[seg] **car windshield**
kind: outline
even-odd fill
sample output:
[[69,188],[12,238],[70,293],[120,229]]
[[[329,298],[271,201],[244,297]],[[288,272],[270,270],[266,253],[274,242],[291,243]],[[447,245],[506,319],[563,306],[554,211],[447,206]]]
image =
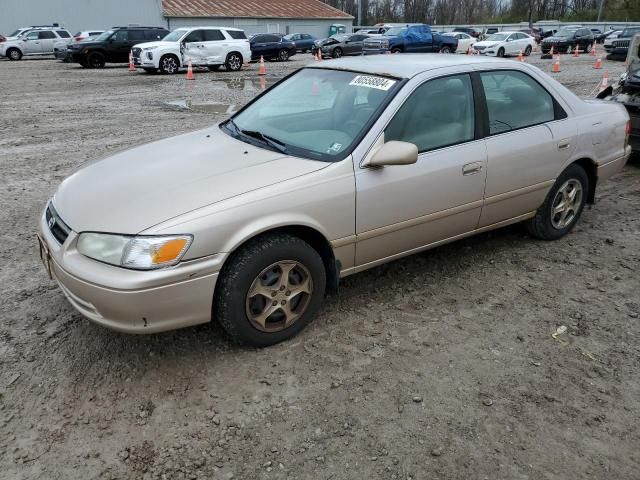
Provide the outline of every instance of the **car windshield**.
[[101,34],[97,37],[94,39],[97,41],[103,41],[108,39],[114,32],[112,29]]
[[621,37],[630,37],[636,34],[636,33],[640,33],[640,29],[638,28],[627,28],[622,31],[622,33]]
[[187,31],[186,29],[178,29],[173,31],[167,35],[162,39],[163,41],[174,42],[180,40]]
[[20,30],[17,30],[10,34],[9,37],[13,37],[18,36],[21,32],[23,30],[18,29]]
[[509,36],[511,34],[505,33],[496,33],[491,35],[486,39],[489,41],[502,41],[506,40]]
[[401,35],[407,31],[407,27],[393,27],[388,29],[385,33],[385,35],[392,36],[394,36]]
[[330,161],[340,160],[350,153],[357,141],[377,118],[384,102],[395,94],[401,82],[397,79],[360,73],[314,68],[308,68],[300,71],[273,87],[223,125],[223,131],[247,143],[254,143],[287,154],[315,160]]
[[574,36],[575,30],[561,30],[557,32],[555,36],[558,37],[565,38],[569,38]]

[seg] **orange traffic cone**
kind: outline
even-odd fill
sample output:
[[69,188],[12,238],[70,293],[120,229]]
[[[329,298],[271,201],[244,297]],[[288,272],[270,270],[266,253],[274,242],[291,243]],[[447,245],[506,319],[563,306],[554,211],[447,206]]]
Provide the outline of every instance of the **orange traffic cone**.
[[472,50],[471,46],[469,46],[467,51],[467,55],[472,55]]
[[129,66],[128,70],[131,72],[132,72],[136,71],[135,66],[133,62],[133,59],[132,54],[130,51],[129,58]]
[[260,76],[266,75],[266,70],[263,56],[261,54],[260,60],[260,64],[259,75],[262,75]]
[[518,55],[517,60],[520,62],[524,62],[524,57],[522,51],[523,50],[520,50]]
[[186,78],[188,80],[195,80],[194,74],[193,72],[192,63],[190,59],[188,62],[188,66]]
[[601,69],[602,67],[602,60],[599,56],[596,60],[594,67],[594,69]]
[[553,64],[552,73],[558,73],[561,71],[560,68],[560,56],[559,53],[556,57],[556,62]]
[[596,45],[595,41],[592,45],[591,51],[590,52],[590,56],[597,56],[596,49]]
[[600,85],[600,93],[608,87],[608,72],[606,71],[605,70],[603,78]]

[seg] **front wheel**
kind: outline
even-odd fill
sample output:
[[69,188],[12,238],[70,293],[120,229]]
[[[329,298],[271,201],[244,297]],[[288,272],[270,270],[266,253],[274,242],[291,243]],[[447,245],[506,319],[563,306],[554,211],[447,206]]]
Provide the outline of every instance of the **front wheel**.
[[584,208],[589,187],[589,179],[584,169],[576,164],[572,164],[556,179],[543,204],[532,219],[527,222],[527,229],[531,235],[544,240],[556,240],[570,232],[577,222]]
[[525,56],[530,56],[530,55],[532,51],[532,47],[529,45],[528,45],[525,50],[524,53]]
[[[396,47],[392,49],[391,52],[393,54],[401,53],[403,51],[400,48]],[[449,53],[447,52],[442,52],[445,53]]]
[[233,52],[228,55],[225,64],[225,68],[229,71],[237,71],[241,70],[243,62],[242,56],[238,53]]
[[259,237],[251,241],[231,257],[220,274],[214,300],[213,315],[233,339],[240,343],[260,347],[273,345],[296,335],[312,321],[323,300],[326,284],[326,275],[323,261],[317,251],[304,241],[288,234],[273,234]]
[[8,50],[7,54],[8,58],[12,61],[17,61],[21,60],[22,56],[23,56],[21,51],[15,48],[13,48]]
[[451,53],[451,48],[447,46],[445,46],[440,49],[440,53],[444,54],[448,54]]
[[178,72],[179,68],[179,61],[177,57],[173,55],[164,55],[160,60],[159,65],[159,69],[161,73],[166,74],[174,74]]
[[332,57],[334,58],[338,58],[342,57],[343,53],[342,49],[340,48],[335,48],[332,53]]
[[500,48],[497,53],[497,56],[501,58],[505,57],[505,50],[504,48]]
[[106,63],[105,58],[103,54],[98,52],[94,52],[90,54],[89,55],[87,61],[90,68],[101,69],[99,68],[104,68],[104,67]]
[[590,53],[592,49],[592,44],[590,43],[588,43],[585,48],[585,52],[588,53]]
[[279,51],[278,56],[278,60],[281,61],[287,61],[289,58],[289,52],[286,50],[283,49]]

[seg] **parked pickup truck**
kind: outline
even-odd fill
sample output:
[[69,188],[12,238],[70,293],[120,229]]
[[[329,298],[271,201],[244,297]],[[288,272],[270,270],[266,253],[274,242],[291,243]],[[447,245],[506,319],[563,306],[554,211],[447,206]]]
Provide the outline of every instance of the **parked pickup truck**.
[[365,54],[391,53],[428,52],[455,53],[458,41],[457,38],[434,33],[429,25],[421,24],[408,24],[404,26],[396,26],[388,29],[383,36],[370,37],[364,41],[363,52]]

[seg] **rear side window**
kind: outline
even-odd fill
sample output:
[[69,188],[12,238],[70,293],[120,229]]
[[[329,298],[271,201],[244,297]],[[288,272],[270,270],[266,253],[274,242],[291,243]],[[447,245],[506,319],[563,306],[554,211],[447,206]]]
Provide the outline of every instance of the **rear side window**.
[[230,30],[227,31],[227,32],[232,39],[245,39],[247,38],[244,31]]
[[56,32],[60,38],[70,38],[71,36],[68,32],[63,30],[58,30],[60,31],[56,31]]
[[415,144],[420,152],[425,152],[431,150],[472,140],[474,138],[475,116],[473,93],[469,76],[465,74],[435,79],[424,83],[413,92],[398,111],[387,127],[384,134],[385,141],[396,140]]
[[205,41],[218,41],[225,40],[224,36],[220,30],[205,30],[204,33],[204,37]]
[[130,30],[129,33],[129,40],[132,41],[140,41],[145,40],[144,31],[140,30]]
[[52,31],[40,31],[38,37],[40,39],[55,39],[56,37],[55,33]]
[[529,76],[521,72],[507,71],[484,72],[480,74],[487,104],[489,119],[489,133],[492,135],[527,127],[555,120],[554,103],[550,94]]
[[202,30],[197,30],[193,31],[189,34],[187,36],[184,40],[185,43],[202,42],[204,41],[204,34]]

